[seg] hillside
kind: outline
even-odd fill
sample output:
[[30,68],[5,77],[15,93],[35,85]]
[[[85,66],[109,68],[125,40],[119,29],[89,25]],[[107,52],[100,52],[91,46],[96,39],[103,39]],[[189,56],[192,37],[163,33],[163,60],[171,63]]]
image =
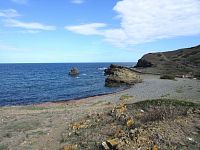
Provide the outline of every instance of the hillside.
[[134,67],[136,68],[143,72],[147,73],[160,74],[164,74],[168,73],[176,75],[187,75],[198,76],[200,73],[199,74],[200,66],[200,45],[194,47],[181,49],[178,50],[165,52],[151,53],[144,55],[140,60],[139,58],[137,65]]

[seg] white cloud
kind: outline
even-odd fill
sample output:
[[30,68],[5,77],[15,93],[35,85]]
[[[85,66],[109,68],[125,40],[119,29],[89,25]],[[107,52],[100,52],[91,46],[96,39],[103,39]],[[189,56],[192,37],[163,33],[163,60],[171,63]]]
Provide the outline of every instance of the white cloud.
[[91,24],[86,24],[74,26],[66,26],[65,29],[66,29],[73,32],[80,34],[87,35],[101,35],[103,34],[101,30],[98,29],[101,28],[106,27],[106,24],[102,23],[89,23]]
[[27,4],[28,2],[28,0],[10,0],[13,2],[19,4]]
[[[136,44],[153,41],[155,40],[175,37],[178,36],[185,36],[199,34],[200,32],[200,0],[167,0],[163,1],[159,0],[124,0],[119,2],[118,2],[114,9],[118,14],[121,19],[121,30],[123,31],[121,34],[123,37],[125,33],[126,36],[127,37],[118,41],[127,45]],[[114,39],[112,37],[106,36],[107,40]],[[112,35],[118,34],[116,32]]]
[[84,0],[71,0],[71,3],[77,4],[81,4],[84,3]]
[[[106,41],[116,45],[123,45],[125,46],[139,44],[147,42],[156,41],[154,40],[162,39],[171,38],[179,36],[187,36],[200,34],[200,1],[198,0],[137,0],[124,0],[117,2],[113,9],[117,13],[120,20],[120,28],[108,29],[99,31],[98,28],[90,27],[95,30],[94,34],[101,32],[104,37]],[[84,34],[84,32],[77,32],[74,30],[69,30],[80,34]],[[88,28],[87,26],[87,30],[91,30]],[[92,35],[92,33],[88,35]]]
[[20,15],[16,10],[12,9],[7,9],[3,10],[0,10],[0,17],[11,18],[20,16]]
[[29,34],[36,34],[42,32],[39,30],[21,30],[23,31],[18,31],[18,33]]
[[15,19],[12,19],[17,17],[20,16],[21,16],[16,10],[12,9],[7,9],[5,10],[0,10],[0,17],[1,17],[5,18],[1,20],[7,28],[8,27],[16,27],[26,29],[23,31],[19,31],[19,33],[38,33],[42,30],[55,30],[56,28],[57,27],[45,25],[41,23],[35,22],[28,22],[30,23],[20,21]]
[[57,29],[53,26],[44,25],[40,23],[36,22],[32,22],[28,23],[27,22],[23,22],[13,19],[8,19],[4,20],[4,22],[5,26],[10,27],[17,27],[30,30],[54,30]]

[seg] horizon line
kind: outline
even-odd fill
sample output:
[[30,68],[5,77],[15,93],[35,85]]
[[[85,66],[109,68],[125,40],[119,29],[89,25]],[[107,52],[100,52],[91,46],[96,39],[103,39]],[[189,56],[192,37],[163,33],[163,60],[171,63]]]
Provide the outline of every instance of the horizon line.
[[0,62],[0,64],[62,64],[67,63],[65,64],[69,63],[67,64],[72,63],[78,63],[82,64],[87,63],[135,63],[137,62],[132,62],[126,61],[128,62],[122,61],[118,62],[7,62],[3,63],[5,62]]

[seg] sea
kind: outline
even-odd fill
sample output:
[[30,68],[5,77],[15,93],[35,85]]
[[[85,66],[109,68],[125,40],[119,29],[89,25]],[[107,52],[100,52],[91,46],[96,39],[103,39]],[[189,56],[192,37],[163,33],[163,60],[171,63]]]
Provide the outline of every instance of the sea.
[[[24,105],[44,103],[45,102],[54,102],[72,100],[77,100],[77,99],[106,94],[115,92],[123,90],[126,87],[110,88],[104,86],[105,82],[104,69],[108,68],[111,63],[40,63],[27,63],[25,64],[0,64],[0,106]],[[73,77],[68,74],[72,67],[75,67],[79,69],[80,73],[77,77]],[[116,64],[130,67],[135,65],[135,63],[113,63]]]

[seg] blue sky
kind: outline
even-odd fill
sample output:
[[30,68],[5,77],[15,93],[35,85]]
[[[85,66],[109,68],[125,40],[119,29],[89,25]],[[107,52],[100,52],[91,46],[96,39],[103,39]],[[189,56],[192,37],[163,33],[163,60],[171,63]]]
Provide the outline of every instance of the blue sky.
[[33,63],[58,62],[136,62],[143,54],[151,52],[164,51],[193,46],[200,44],[200,0],[166,0],[164,1],[156,0],[69,0],[2,0],[0,2],[0,63],[22,63],[29,62]]

